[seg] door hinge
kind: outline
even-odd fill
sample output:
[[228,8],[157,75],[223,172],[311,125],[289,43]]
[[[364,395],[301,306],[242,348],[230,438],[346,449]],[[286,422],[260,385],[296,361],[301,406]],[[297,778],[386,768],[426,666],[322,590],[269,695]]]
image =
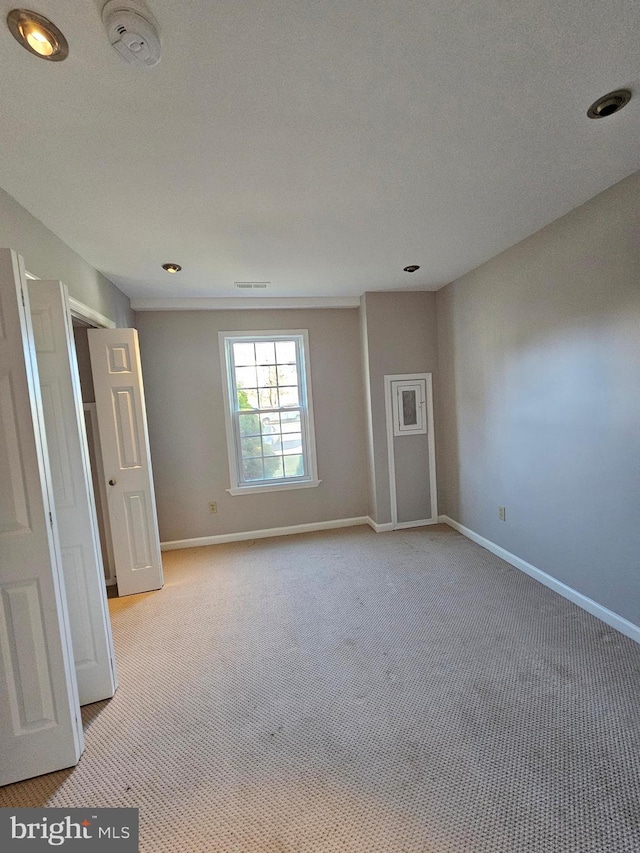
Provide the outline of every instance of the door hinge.
[[53,528],[53,521],[52,512],[49,512],[49,516],[50,524]]

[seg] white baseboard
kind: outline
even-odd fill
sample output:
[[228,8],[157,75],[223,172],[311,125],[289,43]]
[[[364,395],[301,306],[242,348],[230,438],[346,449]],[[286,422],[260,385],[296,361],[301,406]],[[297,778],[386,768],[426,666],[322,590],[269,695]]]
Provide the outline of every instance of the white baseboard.
[[392,522],[380,524],[376,522],[369,516],[367,522],[372,529],[378,533],[427,526],[443,523],[447,523],[444,516],[437,516],[437,518],[398,523],[395,527]]
[[640,644],[640,627],[587,597],[548,574],[482,536],[467,528],[448,516],[440,516],[440,521],[447,524],[460,533],[510,564],[577,605],[636,642]]
[[426,526],[437,524],[441,523],[440,517],[434,517],[436,518],[428,519],[418,520],[406,522],[398,522],[394,529],[399,530],[407,529]]
[[368,517],[366,523],[377,533],[388,532],[394,529],[392,522],[387,523],[379,524],[370,517]]
[[284,536],[316,531],[364,525],[370,523],[370,519],[366,517],[353,517],[355,518],[340,519],[274,528],[208,536],[195,538],[161,542],[161,550],[166,551],[220,544],[264,538]]

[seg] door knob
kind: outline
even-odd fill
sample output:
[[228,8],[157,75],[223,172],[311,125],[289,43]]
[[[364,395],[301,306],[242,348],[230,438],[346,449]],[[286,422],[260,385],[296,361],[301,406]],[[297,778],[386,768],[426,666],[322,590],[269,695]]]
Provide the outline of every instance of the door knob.
[[109,485],[114,486],[116,484],[116,480],[114,479],[110,479],[109,481]]

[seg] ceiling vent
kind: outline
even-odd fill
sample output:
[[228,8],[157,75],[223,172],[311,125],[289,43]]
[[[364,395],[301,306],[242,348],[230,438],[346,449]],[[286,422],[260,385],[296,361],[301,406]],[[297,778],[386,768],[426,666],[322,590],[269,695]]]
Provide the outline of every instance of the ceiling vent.
[[235,287],[239,289],[266,289],[270,287],[271,282],[235,282]]
[[140,7],[134,8],[132,0],[109,0],[104,7],[102,13],[102,18],[112,46],[124,61],[133,66],[144,69],[150,69],[159,63],[161,56],[161,46],[157,28],[150,13]]

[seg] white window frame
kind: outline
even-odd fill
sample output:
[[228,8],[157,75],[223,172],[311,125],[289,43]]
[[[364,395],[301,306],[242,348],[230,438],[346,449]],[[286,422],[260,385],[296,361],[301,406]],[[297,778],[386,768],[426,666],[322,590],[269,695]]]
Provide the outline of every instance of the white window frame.
[[[310,367],[308,329],[297,330],[259,331],[219,331],[219,344],[229,467],[231,487],[227,491],[233,496],[318,487],[322,481],[318,479]],[[232,347],[234,343],[266,342],[295,339],[297,343],[298,364],[299,374],[305,378],[302,389],[301,414],[302,440],[306,474],[299,478],[285,478],[260,481],[242,482],[240,440],[237,410],[237,398],[233,370]]]

